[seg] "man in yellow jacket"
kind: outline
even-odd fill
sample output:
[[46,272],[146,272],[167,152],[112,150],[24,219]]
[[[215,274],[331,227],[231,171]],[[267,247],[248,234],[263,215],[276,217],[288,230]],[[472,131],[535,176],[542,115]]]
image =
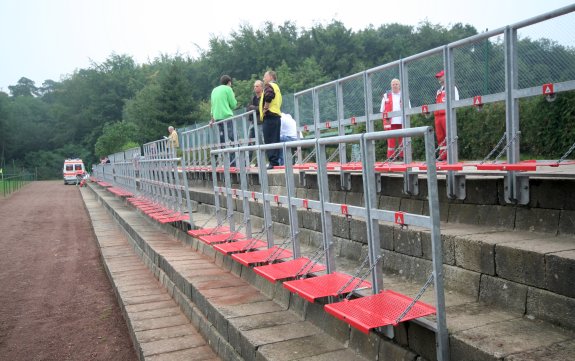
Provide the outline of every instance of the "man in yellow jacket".
[[[265,73],[263,78],[265,86],[263,94],[260,98],[259,111],[260,109],[260,116],[263,121],[263,132],[265,145],[266,144],[280,143],[281,117],[282,96],[279,86],[276,84],[277,76],[275,72],[270,70]],[[279,164],[280,149],[276,149],[272,150],[267,150],[266,153],[269,163],[266,169],[273,169],[274,166],[278,166]]]

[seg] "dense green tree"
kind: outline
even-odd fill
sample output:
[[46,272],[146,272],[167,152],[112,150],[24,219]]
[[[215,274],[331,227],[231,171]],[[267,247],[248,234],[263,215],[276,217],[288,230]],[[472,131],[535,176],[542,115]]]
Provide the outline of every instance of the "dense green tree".
[[133,144],[138,144],[134,141],[138,140],[138,128],[134,123],[124,122],[117,122],[115,123],[108,123],[104,125],[103,134],[98,139],[95,145],[95,152],[96,156],[101,157],[124,150],[126,145],[131,145],[127,148],[133,147]]
[[30,97],[38,95],[38,89],[35,85],[35,82],[25,77],[19,79],[16,85],[7,86],[12,96],[17,97],[22,96],[26,96]]

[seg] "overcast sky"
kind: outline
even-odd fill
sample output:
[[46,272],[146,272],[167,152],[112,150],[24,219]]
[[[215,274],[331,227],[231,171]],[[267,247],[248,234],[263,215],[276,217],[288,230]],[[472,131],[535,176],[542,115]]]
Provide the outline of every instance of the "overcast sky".
[[[0,59],[0,89],[8,93],[8,85],[14,85],[22,77],[31,78],[39,87],[45,79],[59,80],[77,69],[89,67],[91,62],[102,63],[111,53],[131,55],[138,63],[144,63],[162,54],[173,55],[177,53],[196,57],[199,49],[207,49],[209,37],[225,37],[242,24],[250,24],[257,30],[267,21],[279,24],[291,20],[300,28],[309,28],[315,24],[326,24],[339,19],[346,27],[357,30],[394,22],[413,26],[426,19],[432,23],[447,26],[460,22],[473,25],[480,31],[497,28],[572,4],[569,0],[452,0],[440,1],[408,0],[397,1],[301,0],[263,2],[257,1],[125,0],[0,0],[0,31],[2,35]],[[541,33],[557,31],[575,40],[575,22],[569,22],[569,29],[541,29]],[[541,34],[552,38],[551,34]]]

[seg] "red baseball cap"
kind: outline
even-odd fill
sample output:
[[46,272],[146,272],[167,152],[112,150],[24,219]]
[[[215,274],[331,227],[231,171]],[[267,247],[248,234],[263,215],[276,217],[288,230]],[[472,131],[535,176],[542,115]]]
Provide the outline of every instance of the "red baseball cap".
[[443,77],[445,74],[444,70],[442,70],[436,74],[435,77],[438,78]]

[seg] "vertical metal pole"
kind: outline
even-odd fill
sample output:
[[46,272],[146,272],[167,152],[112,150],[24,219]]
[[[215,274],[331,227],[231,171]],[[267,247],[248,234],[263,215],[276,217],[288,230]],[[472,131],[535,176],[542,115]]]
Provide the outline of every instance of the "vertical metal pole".
[[[518,86],[517,46],[517,30],[508,26],[505,30],[505,65],[506,69],[505,73],[506,85],[506,143],[510,145],[507,149],[507,161],[513,164],[519,162],[520,158],[520,148],[519,107],[519,100],[513,95]],[[527,204],[529,201],[529,188],[528,177],[523,176],[519,177],[515,171],[508,171],[505,177],[505,200],[509,203]]]
[[[402,123],[402,128],[410,128],[410,116],[405,116],[405,110],[409,108],[409,85],[408,68],[402,59],[399,65],[399,72],[401,88],[401,101]],[[404,175],[404,193],[410,195],[419,195],[418,180],[418,174],[408,170]],[[412,159],[412,151],[411,138],[403,138],[404,161],[405,165],[411,163]]]
[[434,144],[434,136],[432,127],[428,129],[424,136],[427,165],[428,201],[431,222],[432,264],[434,279],[434,289],[436,300],[436,319],[437,326],[436,337],[437,359],[441,361],[448,361],[449,357],[448,334],[446,321],[443,270],[443,259],[442,244],[440,230],[440,214],[438,198],[437,177],[436,170]]
[[314,130],[314,134],[317,140],[321,137],[321,133],[319,129],[320,118],[319,107],[319,97],[316,88],[315,88],[313,89],[312,90],[312,98],[313,110]]
[[290,226],[290,233],[292,241],[293,257],[295,259],[301,256],[300,244],[298,235],[299,233],[299,225],[297,211],[297,204],[293,203],[292,199],[295,197],[295,189],[292,156],[292,148],[287,146],[285,142],[283,144],[283,148],[285,164],[285,178],[287,191],[288,205],[288,214]]
[[[401,101],[402,123],[402,128],[411,128],[410,119],[410,115],[406,115],[404,111],[410,107],[409,88],[409,81],[408,66],[402,58],[399,65],[399,73],[401,88]],[[403,142],[404,156],[404,161],[406,164],[411,163],[412,159],[412,149],[411,138],[404,138]]]
[[[294,93],[294,116],[295,118],[298,131],[298,139],[299,137],[299,129],[301,129],[300,113],[299,108],[299,97],[297,97]],[[301,147],[297,147],[297,160],[298,164],[301,164],[303,160],[302,151]]]
[[[179,168],[181,165],[182,171],[182,175],[185,179],[185,162],[183,157],[177,157],[177,149],[174,148],[172,152],[172,157],[175,157],[170,160],[170,164],[172,176],[169,178],[173,177],[173,186],[172,188],[175,193],[176,197],[177,205],[177,211],[183,214],[184,210],[183,201],[184,197],[182,194],[184,190],[183,183],[180,179],[180,172]],[[187,205],[185,208],[187,209]]]
[[[366,124],[365,126],[366,132],[374,132],[374,126],[370,119],[370,114],[372,114],[373,108],[373,91],[371,73],[364,72],[364,83],[365,105]],[[381,191],[381,179],[379,176],[376,183],[377,191]],[[378,175],[378,173],[375,174]]]
[[317,170],[317,179],[319,191],[319,199],[321,206],[322,237],[324,246],[327,272],[330,273],[334,272],[336,268],[333,238],[332,213],[325,209],[325,204],[330,201],[328,185],[328,179],[326,163],[327,163],[326,152],[325,145],[319,145],[319,139],[316,140]]
[[[454,71],[455,72],[453,56],[453,49],[446,45],[443,49],[443,58],[446,75],[445,74],[446,108],[446,142],[447,158],[449,165],[458,162],[458,152],[457,129],[456,111],[453,107],[452,103],[455,99]],[[465,176],[461,175],[457,175],[455,171],[451,170],[447,172],[447,192],[449,198],[465,199],[466,195],[465,184]]]
[[244,214],[245,233],[248,238],[252,237],[251,215],[249,202],[248,187],[247,175],[246,162],[247,152],[241,151],[237,153],[239,157],[236,161],[239,166],[240,184],[242,195],[243,214]]
[[270,202],[267,198],[268,188],[268,177],[265,162],[266,157],[265,154],[265,150],[261,149],[261,146],[258,146],[258,168],[260,183],[262,198],[262,203],[264,219],[264,232],[268,246],[268,248],[272,248],[274,246],[274,242],[272,228],[271,206]]
[[[371,215],[371,210],[377,207],[377,197],[376,180],[372,171],[375,166],[375,142],[372,140],[366,140],[362,135],[360,146],[363,161],[362,174],[364,193],[364,199],[366,211],[366,223],[368,234],[368,241],[370,266],[373,266],[380,254],[380,243],[379,224],[377,219],[373,219]],[[374,268],[372,272],[372,285],[374,294],[379,293],[383,288],[383,274],[381,266]]]
[[[195,225],[193,221],[193,214],[192,216],[193,210],[192,203],[191,199],[188,178],[188,170],[192,165],[190,162],[186,168],[186,162],[182,161],[182,170],[183,184],[182,189],[185,195],[186,204],[188,213],[188,219],[191,229],[195,229]],[[184,154],[189,151],[191,152],[191,146],[192,148],[191,140],[192,136],[196,135],[196,131],[191,133],[186,133],[183,140],[186,146],[186,147],[183,151]],[[195,172],[190,172],[191,175]]]
[[[217,165],[217,158],[216,160],[217,155],[211,151],[210,153],[211,167],[212,181],[214,194],[214,198],[215,212],[218,225],[222,224],[221,214],[220,213],[221,209],[220,202],[220,197],[221,195],[218,190],[217,169],[216,171]],[[211,127],[208,129],[213,129],[218,127]]]
[[[341,123],[345,116],[344,114],[343,93],[343,84],[339,80],[336,84],[337,112],[338,124],[338,132],[339,136],[345,136],[345,126]],[[340,169],[340,186],[342,190],[351,190],[351,174]],[[347,147],[346,143],[340,143],[338,147],[339,153],[340,163],[343,164],[347,163]]]
[[231,232],[235,232],[234,208],[234,200],[231,194],[231,189],[232,187],[230,173],[230,156],[231,152],[226,151],[222,153],[224,160],[224,182],[226,198],[227,210],[227,216],[229,220],[230,230]]
[[373,106],[373,90],[371,85],[371,81],[367,72],[363,72],[364,83],[364,87],[365,101],[364,108],[365,106],[366,124],[366,132],[374,132],[374,127],[373,123],[370,119],[370,114],[372,114]]
[[201,162],[201,166],[205,166],[206,167],[210,166],[211,161],[211,157],[208,156],[208,149],[212,149],[211,147],[210,138],[214,133],[214,125],[210,125],[206,130],[203,135],[204,135],[202,143],[203,147],[202,151],[203,155]]

